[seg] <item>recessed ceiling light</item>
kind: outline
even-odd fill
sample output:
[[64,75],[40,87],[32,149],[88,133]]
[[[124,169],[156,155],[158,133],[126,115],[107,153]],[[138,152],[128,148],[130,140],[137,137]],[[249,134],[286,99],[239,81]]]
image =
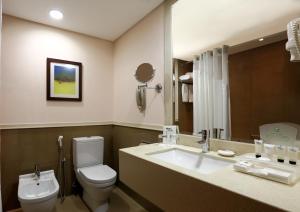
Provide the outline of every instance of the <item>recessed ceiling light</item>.
[[61,20],[63,17],[63,13],[61,11],[57,10],[51,10],[49,13],[50,17],[57,20]]
[[260,41],[260,42],[264,40],[264,38],[259,38],[258,41]]

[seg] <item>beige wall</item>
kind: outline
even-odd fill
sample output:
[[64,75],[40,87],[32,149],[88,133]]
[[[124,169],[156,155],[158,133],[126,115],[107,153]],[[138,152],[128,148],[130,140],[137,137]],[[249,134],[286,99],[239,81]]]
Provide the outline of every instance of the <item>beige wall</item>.
[[[140,113],[135,103],[135,91],[138,84],[133,75],[138,65],[144,62],[150,62],[156,70],[156,76],[149,85],[153,86],[158,83],[163,84],[164,78],[164,6],[161,5],[123,35],[114,43],[91,37],[19,19],[9,16],[4,16],[2,36],[3,43],[2,50],[2,76],[0,86],[0,125],[45,124],[55,124],[91,122],[102,122],[111,121],[150,125],[162,125],[164,121],[164,101],[163,92],[158,94],[153,90],[147,90],[147,108],[145,113]],[[46,57],[82,62],[83,66],[83,102],[62,102],[46,101]]]
[[[133,76],[135,69],[140,63],[149,62],[156,68],[156,75],[150,85],[154,85],[159,82],[163,84],[164,64],[164,9],[161,5],[114,43],[59,29],[7,16],[4,17],[2,36],[2,78],[0,82],[0,129],[2,125],[32,124],[36,126],[40,124],[63,123],[115,121],[130,122],[138,124],[164,124],[164,102],[162,93],[157,95],[153,90],[148,90],[147,109],[145,114],[140,114],[135,104],[135,89],[138,84]],[[22,129],[0,130],[2,140],[0,145],[5,147],[5,155],[1,158],[8,157],[12,158],[2,160],[2,168],[13,167],[10,172],[2,172],[2,181],[9,180],[4,196],[6,208],[13,208],[17,206],[16,186],[18,174],[28,173],[35,162],[41,163],[44,169],[55,168],[57,149],[55,145],[57,135],[65,135],[67,155],[71,150],[69,141],[72,137],[79,136],[99,135],[106,136],[105,140],[109,142],[108,163],[118,171],[118,163],[110,160],[118,156],[118,148],[136,145],[143,141],[156,141],[159,131],[153,131],[115,126],[110,130],[102,130],[112,126],[86,126],[82,127],[58,128]],[[68,60],[83,62],[83,99],[82,103],[74,102],[52,102],[46,101],[46,57],[51,57]],[[44,155],[37,155],[32,159],[24,160],[24,153],[17,155],[11,154],[16,150],[13,146],[24,146],[25,154],[45,147],[43,143],[49,146],[48,150],[51,157],[46,157],[47,162],[38,157]],[[69,166],[68,170],[71,174],[71,155],[69,155]],[[112,148],[112,141],[114,133],[116,142]],[[16,163],[16,166],[11,166],[11,163]]]
[[[112,121],[112,104],[113,100],[112,95],[113,83],[112,62],[113,56],[112,51],[114,45],[110,42],[55,28],[26,21],[8,16],[3,16],[2,43],[2,68],[0,112],[0,124],[49,123],[72,122]],[[83,66],[83,102],[56,102],[46,101],[46,57],[51,57],[61,59],[82,62]]]
[[156,74],[154,80],[148,84],[153,86],[157,83],[163,83],[164,75],[164,6],[161,5],[115,42],[114,49],[114,121],[121,122],[127,122],[145,124],[157,124],[162,125],[164,122],[164,103],[163,92],[158,94],[153,90],[147,90],[147,108],[145,114],[139,112],[135,100],[135,93],[138,83],[134,77],[135,70],[140,63],[148,62],[152,64],[156,70]]

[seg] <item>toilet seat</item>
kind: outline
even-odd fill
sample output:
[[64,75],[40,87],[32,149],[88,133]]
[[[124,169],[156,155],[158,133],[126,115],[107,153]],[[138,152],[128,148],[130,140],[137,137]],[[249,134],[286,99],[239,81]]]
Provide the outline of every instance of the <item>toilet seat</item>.
[[96,187],[106,187],[111,185],[115,183],[116,179],[116,172],[108,166],[107,165],[103,165],[99,164],[101,165],[97,165],[80,168],[78,170],[79,173],[86,182],[97,185]]

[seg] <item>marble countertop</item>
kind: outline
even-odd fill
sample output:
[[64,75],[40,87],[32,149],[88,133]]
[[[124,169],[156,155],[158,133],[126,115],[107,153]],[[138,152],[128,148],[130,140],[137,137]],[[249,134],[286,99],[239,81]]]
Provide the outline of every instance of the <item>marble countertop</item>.
[[[202,149],[183,145],[169,146],[159,143],[154,143],[156,144],[151,144],[127,148],[121,149],[119,150],[121,151],[134,156],[151,162],[186,175],[236,193],[266,204],[268,204],[284,210],[293,211],[300,211],[300,183],[293,185],[287,185],[261,178],[238,172],[233,170],[232,165],[209,174],[203,174],[193,170],[188,169],[159,160],[150,156],[149,153],[171,149],[175,147],[181,149],[193,152],[200,153]],[[215,152],[212,151],[205,154],[221,157]],[[230,158],[232,160],[238,160],[239,156]]]

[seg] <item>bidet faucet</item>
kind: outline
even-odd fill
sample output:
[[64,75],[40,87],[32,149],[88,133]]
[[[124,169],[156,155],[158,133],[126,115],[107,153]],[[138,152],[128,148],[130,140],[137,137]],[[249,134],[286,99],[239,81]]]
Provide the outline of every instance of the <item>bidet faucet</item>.
[[35,164],[34,171],[34,177],[38,179],[40,178],[40,172],[39,168],[37,164]]
[[202,152],[205,153],[209,152],[210,151],[209,136],[210,136],[209,133],[211,131],[207,130],[202,130],[202,131],[197,134],[200,135],[201,135],[201,140],[198,141],[198,143],[202,145]]

